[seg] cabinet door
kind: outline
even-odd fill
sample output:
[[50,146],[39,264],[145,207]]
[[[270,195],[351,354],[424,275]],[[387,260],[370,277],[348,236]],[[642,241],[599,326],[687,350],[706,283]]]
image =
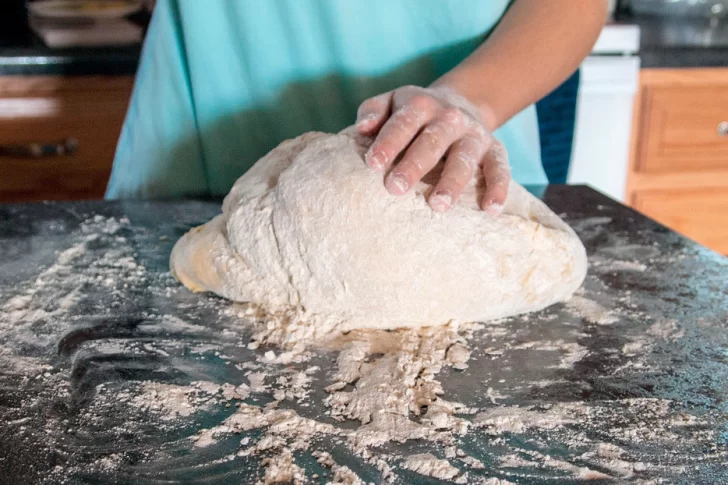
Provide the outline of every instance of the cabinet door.
[[30,157],[0,156],[0,202],[18,201],[102,198],[109,177],[116,145],[125,115],[133,79],[100,79],[68,78],[56,82],[30,83],[27,89],[23,89],[22,78],[18,78],[5,93],[0,92],[0,147],[21,146],[35,143],[58,144],[71,138],[77,142],[77,150],[71,154]]
[[634,196],[634,208],[663,224],[718,252],[728,255],[728,187],[723,188],[687,189],[669,189],[637,192]]
[[641,172],[653,173],[695,171],[701,170],[728,169],[728,85],[675,86],[662,86],[650,87],[645,90],[643,111],[644,115],[642,139],[642,152],[636,168]]

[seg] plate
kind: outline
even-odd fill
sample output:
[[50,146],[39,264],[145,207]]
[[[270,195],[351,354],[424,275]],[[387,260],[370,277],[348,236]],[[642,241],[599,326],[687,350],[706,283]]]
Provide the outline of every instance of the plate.
[[140,1],[136,0],[43,0],[45,1],[32,2],[28,4],[28,9],[37,16],[45,18],[62,19],[116,19],[121,18],[136,12],[141,9],[142,5]]

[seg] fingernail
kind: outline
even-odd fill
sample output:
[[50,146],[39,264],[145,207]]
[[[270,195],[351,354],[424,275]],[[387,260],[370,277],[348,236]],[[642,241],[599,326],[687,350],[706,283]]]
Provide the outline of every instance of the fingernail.
[[434,194],[430,197],[429,204],[432,209],[437,212],[445,212],[451,208],[452,202],[452,194],[448,191],[442,191]]
[[387,187],[390,192],[394,195],[401,195],[407,192],[409,188],[409,184],[407,180],[403,175],[399,174],[391,174],[387,179]]
[[486,204],[485,212],[490,215],[493,216],[499,216],[503,211],[504,205],[493,202],[490,202],[487,206]]
[[366,162],[369,167],[375,170],[381,171],[387,163],[387,158],[383,152],[379,151],[375,153],[368,151],[365,157]]

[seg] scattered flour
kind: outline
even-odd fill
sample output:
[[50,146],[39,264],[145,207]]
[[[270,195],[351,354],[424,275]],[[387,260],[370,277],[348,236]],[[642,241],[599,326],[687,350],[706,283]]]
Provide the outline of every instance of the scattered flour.
[[[453,466],[446,460],[437,458],[433,455],[429,453],[424,453],[409,456],[404,461],[402,466],[407,469],[422,475],[441,479],[450,480],[454,479],[459,473],[459,469]],[[455,480],[456,483],[468,483],[464,480]]]
[[583,318],[590,323],[598,325],[606,325],[613,324],[619,320],[612,310],[605,309],[601,305],[578,294],[576,294],[567,301],[567,308],[571,309],[574,314]]
[[537,411],[531,408],[523,408],[516,406],[507,406],[499,407],[478,413],[475,417],[475,423],[479,426],[484,428],[487,433],[494,435],[499,435],[505,433],[522,433],[529,429],[540,429],[551,430],[562,426],[566,424],[575,422],[574,409],[565,405],[552,407],[547,411]]

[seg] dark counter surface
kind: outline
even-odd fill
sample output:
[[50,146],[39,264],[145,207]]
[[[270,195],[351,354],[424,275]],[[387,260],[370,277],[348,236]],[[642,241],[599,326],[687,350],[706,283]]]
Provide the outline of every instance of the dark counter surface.
[[[641,40],[640,55],[643,68],[673,68],[728,67],[728,19],[717,21],[683,18],[661,18],[620,13],[616,22],[639,25],[641,29]],[[135,74],[142,46],[92,48],[52,49],[47,47],[29,32],[9,41],[0,41],[0,75],[130,75]],[[146,25],[150,17],[140,15],[135,20]]]
[[[220,212],[219,202],[95,202],[0,205],[0,406],[0,475],[2,483],[129,484],[191,483],[218,484],[252,483],[264,474],[267,453],[275,454],[289,427],[222,433],[206,447],[196,447],[193,437],[225,420],[242,402],[225,398],[217,385],[247,383],[252,370],[269,373],[265,384],[288,383],[293,372],[311,371],[310,394],[301,400],[285,398],[278,406],[338,427],[353,430],[359,423],[338,423],[327,415],[325,387],[332,383],[337,355],[324,352],[303,363],[269,364],[270,348],[248,348],[250,330],[232,304],[209,295],[189,293],[168,272],[169,250],[180,235]],[[473,354],[466,371],[445,367],[436,377],[442,383],[445,399],[462,403],[493,419],[451,438],[459,451],[448,458],[469,483],[570,484],[601,477],[601,483],[728,483],[728,260],[586,187],[550,186],[542,197],[575,228],[587,248],[591,267],[583,288],[571,302],[485,326],[468,340]],[[312,436],[294,458],[314,483],[329,481],[332,473],[312,456],[312,450],[326,451],[369,483],[383,481],[377,467],[349,451],[344,438]],[[447,457],[445,444],[414,440],[373,451],[383,454],[397,477],[393,483],[445,483],[400,468],[402,457],[425,452]],[[272,403],[271,391],[257,390],[244,403],[260,406]],[[264,436],[270,449],[259,456],[241,452],[253,444],[260,447]],[[479,419],[465,411],[467,421]],[[480,462],[462,460],[469,455]]]
[[657,17],[622,14],[617,17],[619,23],[639,25],[641,31],[640,54],[642,68],[691,68],[728,67],[728,19],[716,20],[675,17]]
[[[13,29],[0,30],[0,76],[9,75],[132,75],[136,72],[141,50],[141,45],[71,48],[57,49],[48,47],[27,27],[27,18],[23,10],[18,18],[12,21]],[[150,22],[150,15],[144,11],[128,17],[130,20],[144,27]]]
[[34,45],[22,46],[0,47],[0,76],[9,75],[133,75],[136,70],[142,46],[53,49],[45,46],[36,41]]

